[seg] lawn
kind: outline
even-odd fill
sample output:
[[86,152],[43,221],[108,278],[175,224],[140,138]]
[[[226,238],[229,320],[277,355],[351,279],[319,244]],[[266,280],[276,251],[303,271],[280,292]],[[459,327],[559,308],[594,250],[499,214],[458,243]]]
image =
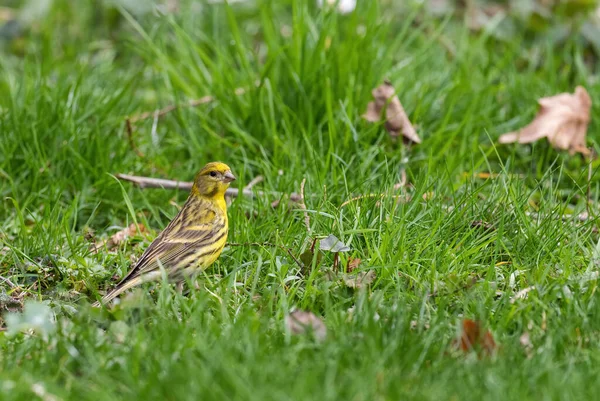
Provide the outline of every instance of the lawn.
[[[600,255],[597,158],[555,150],[545,139],[529,144],[498,144],[499,135],[522,128],[537,115],[537,99],[585,87],[593,100],[586,145],[599,154],[599,46],[574,33],[556,39],[554,28],[573,15],[534,28],[515,18],[508,27],[497,17],[480,30],[469,29],[459,15],[435,14],[417,1],[359,1],[356,10],[345,15],[304,0],[264,0],[224,3],[220,2],[164,1],[157,7],[144,1],[56,1],[10,2],[0,12],[0,303],[0,391],[2,400],[343,400],[594,399],[600,389],[600,312],[598,286]],[[226,161],[238,178],[233,186],[241,189],[258,176],[264,179],[252,187],[256,195],[231,198],[229,243],[219,260],[182,293],[166,282],[144,285],[112,308],[92,308],[90,304],[114,285],[186,201],[186,189],[141,188],[117,177],[118,173],[190,182],[205,162]],[[391,82],[423,143],[410,145],[390,136],[384,124],[362,119],[373,89],[387,80]],[[498,345],[488,353],[482,343],[465,352],[458,345],[464,319],[476,320]],[[290,328],[290,313],[297,310],[312,312],[324,323],[327,333]],[[350,250],[336,254],[318,248],[329,234],[339,238]],[[131,223],[137,231],[125,239],[108,241]],[[304,191],[304,204],[289,201],[290,194]],[[357,274],[375,279],[355,286]]]

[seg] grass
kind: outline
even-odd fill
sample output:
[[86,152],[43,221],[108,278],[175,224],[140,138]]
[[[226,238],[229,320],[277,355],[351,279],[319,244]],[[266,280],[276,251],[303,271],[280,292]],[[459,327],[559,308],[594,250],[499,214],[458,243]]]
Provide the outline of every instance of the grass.
[[[512,399],[591,399],[597,392],[600,328],[596,273],[600,253],[596,219],[561,218],[585,211],[588,187],[592,197],[591,214],[597,214],[598,189],[597,160],[589,181],[587,161],[554,151],[544,142],[526,146],[496,146],[498,135],[524,125],[536,114],[536,99],[585,85],[593,99],[592,117],[598,114],[598,68],[587,63],[585,46],[575,39],[558,48],[539,39],[533,44],[518,34],[510,43],[470,33],[454,21],[428,18],[422,9],[360,1],[356,12],[343,16],[297,0],[232,4],[182,4],[179,14],[137,13],[104,4],[56,0],[46,15],[17,38],[0,42],[0,274],[19,288],[0,283],[6,295],[47,303],[57,319],[53,330],[0,335],[0,365],[4,400],[232,399],[265,400]],[[229,209],[231,243],[270,242],[304,253],[314,238],[334,234],[353,249],[340,257],[343,267],[351,256],[361,258],[360,271],[375,270],[377,277],[371,287],[352,291],[331,270],[333,255],[324,253],[322,262],[301,270],[279,247],[227,247],[219,261],[198,280],[200,289],[182,297],[167,285],[150,286],[111,311],[90,308],[90,301],[122,275],[185,201],[186,192],[137,188],[114,178],[116,172],[188,180],[205,162],[221,159],[233,167],[240,189],[258,174],[266,177],[257,189],[282,193],[298,192],[304,178],[311,232],[305,228],[303,211],[295,206],[271,208],[274,195],[234,200]],[[384,128],[361,120],[372,89],[389,77],[424,143],[409,148],[391,140]],[[452,350],[462,318],[479,319],[500,345],[495,357],[481,358]],[[325,341],[290,334],[284,319],[294,307],[322,316],[329,333]],[[181,107],[155,121],[151,118],[134,124],[131,147],[125,126],[125,117],[209,95],[216,100],[198,107]],[[105,239],[135,221],[152,231],[120,244],[114,251],[90,252],[90,241]],[[342,203],[360,194],[397,194],[405,191],[413,197],[400,204],[391,196]],[[587,142],[597,150],[598,123],[592,118]],[[412,188],[393,190],[404,169]],[[457,49],[454,56],[442,45],[449,39]],[[520,337],[529,332],[531,347],[523,347]],[[475,226],[475,221],[490,223],[493,231]],[[514,296],[534,285],[525,299]]]

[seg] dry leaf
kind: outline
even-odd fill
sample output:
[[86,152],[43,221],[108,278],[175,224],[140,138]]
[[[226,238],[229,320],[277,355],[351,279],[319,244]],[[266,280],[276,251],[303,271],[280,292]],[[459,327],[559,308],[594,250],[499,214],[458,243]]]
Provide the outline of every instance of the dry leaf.
[[350,257],[348,260],[347,265],[347,269],[345,270],[349,273],[358,268],[361,262],[361,259],[359,258],[354,258]]
[[286,316],[286,324],[291,333],[295,335],[300,335],[312,332],[316,339],[320,340],[324,340],[327,333],[325,324],[321,319],[311,312],[297,310]]
[[376,273],[372,270],[367,271],[362,271],[355,275],[344,275],[343,280],[347,287],[355,289],[359,289],[368,286],[373,283],[376,278]]
[[499,143],[531,143],[546,136],[553,147],[563,150],[568,150],[571,155],[578,152],[589,156],[589,150],[586,146],[586,137],[587,129],[590,119],[591,99],[585,88],[577,86],[574,94],[564,93],[555,96],[538,99],[540,110],[532,122],[520,130],[502,135],[499,139]]
[[[123,229],[112,235],[109,239],[102,242],[93,246],[92,252],[98,252],[102,248],[106,246],[107,249],[112,249],[120,244],[128,238],[137,234],[140,233],[145,233],[146,229],[144,225],[140,224],[137,226],[134,222],[127,227]],[[138,231],[138,227],[139,225],[139,232]]]
[[367,110],[363,116],[367,121],[374,122],[379,122],[384,116],[385,109],[385,127],[392,137],[397,137],[402,135],[406,140],[417,143],[421,143],[421,139],[417,134],[408,117],[391,83],[386,82],[373,90],[372,93],[375,101],[368,103]]
[[470,319],[464,319],[462,322],[462,330],[459,338],[455,342],[456,347],[464,352],[468,352],[472,350],[481,351],[488,355],[494,354],[497,348],[494,338],[489,330],[483,331],[479,323]]

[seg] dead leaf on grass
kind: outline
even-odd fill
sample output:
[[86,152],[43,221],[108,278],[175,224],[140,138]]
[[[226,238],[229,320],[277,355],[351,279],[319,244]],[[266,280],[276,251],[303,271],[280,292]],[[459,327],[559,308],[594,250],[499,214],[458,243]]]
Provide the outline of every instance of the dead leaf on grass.
[[563,150],[568,150],[571,155],[578,152],[589,156],[589,150],[586,146],[586,134],[590,119],[591,99],[585,88],[577,85],[574,94],[564,93],[555,96],[538,99],[540,110],[532,122],[520,130],[504,134],[499,139],[499,143],[531,143],[546,136],[552,147]]
[[306,311],[296,310],[288,315],[286,318],[286,325],[293,335],[302,335],[307,333],[311,333],[319,340],[324,340],[327,333],[326,327],[322,319],[311,312]]
[[369,103],[366,111],[363,116],[367,121],[374,122],[378,122],[385,118],[385,127],[392,137],[397,137],[401,135],[409,142],[421,143],[421,139],[417,134],[408,117],[398,97],[395,93],[395,88],[387,81],[372,91],[374,101]]
[[368,286],[373,283],[376,278],[376,273],[372,270],[367,271],[362,271],[357,274],[347,274],[343,276],[343,280],[347,287],[355,289],[360,289]]
[[361,262],[361,259],[359,258],[353,258],[351,256],[348,260],[347,265],[347,270],[346,268],[347,273],[351,273],[354,270],[358,268]]
[[486,330],[484,331],[479,322],[474,321],[470,319],[464,319],[462,322],[462,327],[460,337],[454,341],[455,347],[464,352],[468,352],[474,350],[479,353],[481,352],[487,355],[493,355],[497,349],[497,345],[490,331]]
[[[144,225],[140,224],[136,226],[134,222],[127,227],[121,230],[114,234],[108,239],[100,243],[93,246],[92,251],[94,253],[98,252],[101,248],[105,247],[110,250],[114,248],[123,242],[129,237],[137,235],[139,233],[145,233],[146,229]],[[139,232],[138,230],[138,226],[139,226]]]

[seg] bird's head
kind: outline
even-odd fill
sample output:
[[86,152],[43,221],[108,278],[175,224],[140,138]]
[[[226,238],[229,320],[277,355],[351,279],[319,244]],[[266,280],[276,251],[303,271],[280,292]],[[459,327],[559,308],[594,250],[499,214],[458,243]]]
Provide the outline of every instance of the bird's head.
[[223,163],[219,162],[211,162],[204,166],[202,170],[196,175],[191,192],[194,195],[209,198],[214,198],[223,197],[231,182],[237,178],[232,173],[230,167]]

